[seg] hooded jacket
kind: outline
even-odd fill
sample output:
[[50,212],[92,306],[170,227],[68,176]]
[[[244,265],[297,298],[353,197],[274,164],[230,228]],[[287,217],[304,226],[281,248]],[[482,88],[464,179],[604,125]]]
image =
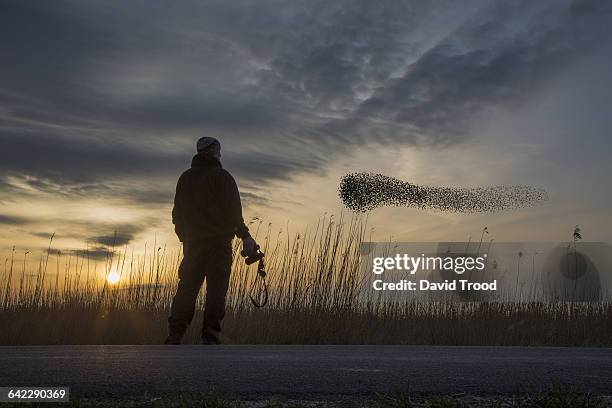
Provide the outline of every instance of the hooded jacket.
[[250,237],[248,229],[244,223],[239,192],[235,181],[231,174],[223,168],[219,160],[203,154],[196,154],[192,161],[191,168],[185,171],[180,177],[177,184],[172,215],[176,233],[181,242],[195,242],[216,239],[222,239],[231,240],[234,235],[240,238]]

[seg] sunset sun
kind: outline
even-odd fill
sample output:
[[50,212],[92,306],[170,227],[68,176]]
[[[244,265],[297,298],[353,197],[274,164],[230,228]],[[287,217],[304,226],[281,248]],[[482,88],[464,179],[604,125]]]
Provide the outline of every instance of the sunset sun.
[[113,285],[119,283],[120,279],[120,275],[115,271],[113,271],[109,273],[107,277],[107,281],[108,283]]

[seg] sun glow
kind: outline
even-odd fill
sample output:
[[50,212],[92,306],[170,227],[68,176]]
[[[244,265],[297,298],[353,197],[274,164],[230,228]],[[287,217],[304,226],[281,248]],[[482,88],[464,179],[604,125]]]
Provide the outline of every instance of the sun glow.
[[112,271],[108,274],[107,279],[108,283],[113,285],[119,283],[120,279],[120,275],[115,271]]

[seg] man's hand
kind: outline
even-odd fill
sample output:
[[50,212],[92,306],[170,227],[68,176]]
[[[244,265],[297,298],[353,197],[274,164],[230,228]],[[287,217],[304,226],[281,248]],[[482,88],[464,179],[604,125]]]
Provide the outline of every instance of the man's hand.
[[249,236],[249,237],[244,238],[242,244],[242,256],[247,257],[254,255],[258,248],[257,244],[253,238]]

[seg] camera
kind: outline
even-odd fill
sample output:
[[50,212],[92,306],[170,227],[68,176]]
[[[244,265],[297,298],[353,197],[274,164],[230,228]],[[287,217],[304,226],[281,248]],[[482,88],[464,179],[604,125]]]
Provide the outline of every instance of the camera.
[[264,255],[264,253],[260,251],[260,246],[256,244],[255,249],[252,253],[247,253],[243,250],[242,252],[241,250],[241,256],[246,257],[245,261],[246,265],[250,265],[263,259]]

